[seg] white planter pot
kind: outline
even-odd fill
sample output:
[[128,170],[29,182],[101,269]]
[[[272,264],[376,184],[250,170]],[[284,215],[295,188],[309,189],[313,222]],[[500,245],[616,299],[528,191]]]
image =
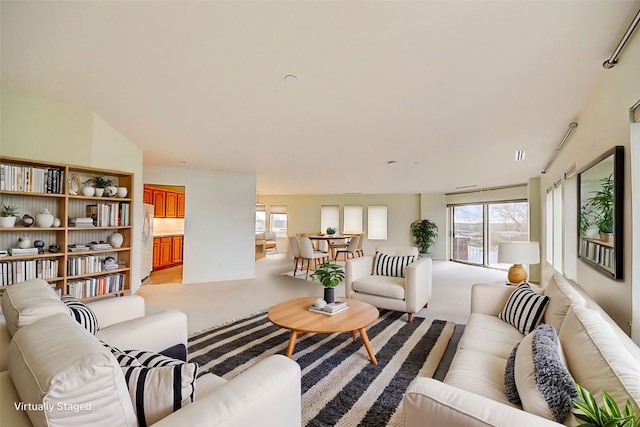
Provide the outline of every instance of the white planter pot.
[[13,216],[9,216],[11,217],[0,217],[0,227],[5,228],[11,228],[15,226],[16,221],[17,217]]
[[95,188],[90,186],[86,186],[82,188],[82,195],[84,196],[91,197],[95,195]]
[[108,186],[110,187],[106,187],[105,192],[106,196],[109,197],[114,197],[117,195],[118,187],[112,186]]
[[109,236],[108,241],[111,246],[115,248],[120,248],[122,245],[124,240],[123,235],[117,232],[116,232]]
[[54,221],[54,216],[50,213],[48,209],[45,208],[43,212],[37,215],[36,214],[35,222],[37,227],[44,228],[48,228],[52,226]]
[[117,197],[121,198],[125,198],[127,196],[128,192],[127,188],[125,187],[118,187],[117,193]]
[[104,195],[105,189],[103,188],[95,188],[95,195],[98,197],[102,197]]

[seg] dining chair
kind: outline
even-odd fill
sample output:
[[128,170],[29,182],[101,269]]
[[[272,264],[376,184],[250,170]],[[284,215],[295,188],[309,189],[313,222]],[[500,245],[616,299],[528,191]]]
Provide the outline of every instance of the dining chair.
[[343,249],[347,247],[347,243],[345,238],[340,238],[342,239],[330,240],[327,241],[328,245],[328,249],[329,255],[330,258],[334,258],[337,249]]
[[360,239],[360,235],[355,235],[351,237],[351,238],[346,248],[342,249],[338,249],[335,254],[334,260],[338,260],[337,259],[340,253],[343,253],[346,261],[351,254],[351,258],[355,258],[356,253]]
[[[298,265],[299,260],[300,262],[301,256],[300,247],[298,239],[296,236],[288,236],[289,242],[290,249],[294,260],[294,270],[293,275],[295,276],[297,271]],[[302,264],[300,267],[302,272]]]
[[364,233],[361,233],[357,236],[359,237],[358,244],[356,252],[356,254],[360,256],[364,256],[363,248],[364,238]]
[[314,251],[311,241],[308,237],[303,237],[299,239],[300,251],[300,256],[302,260],[302,268],[304,265],[304,260],[307,260],[307,265],[306,274],[305,278],[308,278],[310,268],[312,261],[314,264],[314,270],[317,266],[318,259],[323,262],[328,261],[328,255],[326,252]]

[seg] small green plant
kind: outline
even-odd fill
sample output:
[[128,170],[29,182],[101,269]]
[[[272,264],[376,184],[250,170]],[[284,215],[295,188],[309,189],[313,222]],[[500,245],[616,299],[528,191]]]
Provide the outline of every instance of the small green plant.
[[327,234],[332,235],[336,233],[336,229],[332,227],[328,227],[326,230]]
[[581,422],[580,427],[640,427],[640,417],[636,416],[632,405],[628,399],[623,413],[611,396],[607,393],[603,391],[603,398],[604,408],[599,407],[595,399],[589,391],[576,384],[576,388],[580,399],[573,401],[573,406],[578,412],[574,411],[574,416]]
[[411,231],[414,238],[419,249],[420,253],[428,253],[431,246],[435,244],[435,240],[438,235],[438,228],[435,223],[427,219],[413,221],[411,225]]
[[86,181],[85,184],[90,184],[92,183],[95,188],[105,188],[113,185],[114,181],[110,177],[101,175],[97,175],[92,178]]
[[341,267],[342,266],[327,262],[320,265],[311,276],[314,279],[318,279],[322,284],[326,288],[333,288],[337,286],[345,278],[345,274]]
[[0,216],[3,217],[7,217],[16,216],[18,213],[18,208],[17,206],[5,205],[3,202],[0,207]]

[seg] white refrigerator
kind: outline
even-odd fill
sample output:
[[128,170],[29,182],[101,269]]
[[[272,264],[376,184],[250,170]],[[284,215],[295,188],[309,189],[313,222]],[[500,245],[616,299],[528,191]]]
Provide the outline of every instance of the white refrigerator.
[[153,269],[153,229],[154,205],[145,203],[143,206],[142,242],[141,280],[144,280],[150,275]]

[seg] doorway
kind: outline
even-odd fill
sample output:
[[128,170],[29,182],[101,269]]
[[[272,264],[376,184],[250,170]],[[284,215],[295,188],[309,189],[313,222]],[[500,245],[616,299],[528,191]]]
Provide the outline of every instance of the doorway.
[[143,251],[142,269],[143,285],[152,284],[182,284],[183,276],[183,265],[186,191],[185,186],[144,183],[144,203],[145,221],[149,221],[146,235],[143,229]]

